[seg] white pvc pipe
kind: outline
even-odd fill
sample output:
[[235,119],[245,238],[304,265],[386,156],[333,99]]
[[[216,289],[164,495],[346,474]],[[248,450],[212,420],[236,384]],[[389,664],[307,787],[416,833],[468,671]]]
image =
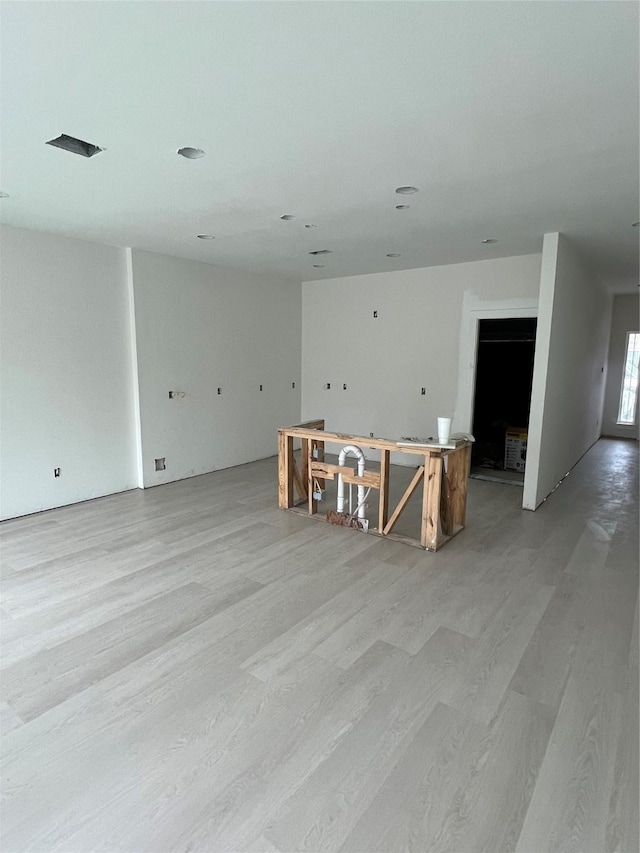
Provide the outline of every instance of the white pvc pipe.
[[[365,470],[365,457],[363,451],[358,447],[354,445],[347,445],[341,451],[339,455],[338,462],[338,466],[344,466],[347,455],[353,456],[357,458],[357,473],[358,477],[362,477]],[[365,519],[365,485],[357,485],[358,511],[358,519]],[[344,512],[344,483],[342,475],[339,473],[337,488],[337,512]]]

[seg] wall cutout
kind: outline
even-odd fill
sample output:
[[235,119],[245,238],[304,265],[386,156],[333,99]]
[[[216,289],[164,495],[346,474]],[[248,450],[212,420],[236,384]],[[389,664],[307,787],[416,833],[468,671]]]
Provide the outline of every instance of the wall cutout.
[[161,457],[163,458],[156,458],[155,461],[155,470],[158,471],[162,471],[166,470],[166,461],[165,457]]

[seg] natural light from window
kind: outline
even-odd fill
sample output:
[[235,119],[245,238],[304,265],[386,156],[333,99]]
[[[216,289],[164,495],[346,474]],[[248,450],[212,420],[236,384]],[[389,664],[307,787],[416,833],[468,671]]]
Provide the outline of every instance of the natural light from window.
[[640,356],[640,332],[629,332],[627,339],[627,345],[622,382],[619,412],[617,423],[623,425],[635,425],[638,393],[638,376]]

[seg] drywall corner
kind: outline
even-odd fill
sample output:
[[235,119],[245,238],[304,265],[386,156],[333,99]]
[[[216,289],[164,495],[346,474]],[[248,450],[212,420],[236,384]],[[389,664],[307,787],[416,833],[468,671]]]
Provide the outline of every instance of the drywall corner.
[[535,509],[553,490],[600,436],[601,431],[612,299],[576,246],[562,234],[555,233],[544,236],[541,272],[539,313],[532,395],[527,466],[523,499],[523,508]]
[[137,338],[135,311],[135,296],[133,278],[133,267],[132,248],[125,249],[127,291],[130,345],[130,359],[131,389],[133,397],[133,407],[135,431],[135,465],[136,479],[138,488],[144,488],[141,417]]
[[559,232],[545,234],[543,240],[538,307],[538,314],[528,436],[527,457],[523,494],[523,509],[533,510],[537,509],[537,487],[539,475],[546,387],[549,359],[550,342],[559,240]]

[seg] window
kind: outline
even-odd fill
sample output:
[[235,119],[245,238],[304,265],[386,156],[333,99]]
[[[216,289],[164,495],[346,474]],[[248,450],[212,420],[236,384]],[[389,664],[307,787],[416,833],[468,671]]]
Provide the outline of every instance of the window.
[[622,381],[619,412],[617,423],[623,425],[635,425],[638,393],[638,376],[640,356],[640,332],[629,332],[627,339],[627,344]]

